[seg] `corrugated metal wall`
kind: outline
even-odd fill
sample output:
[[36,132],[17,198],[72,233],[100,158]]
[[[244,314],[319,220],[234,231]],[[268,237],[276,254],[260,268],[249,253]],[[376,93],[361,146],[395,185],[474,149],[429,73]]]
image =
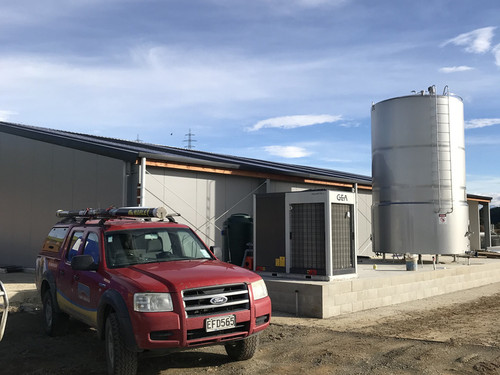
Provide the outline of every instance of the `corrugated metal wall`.
[[127,188],[126,183],[126,163],[123,161],[29,139],[0,132],[0,195],[1,199],[0,224],[0,265],[18,265],[33,268],[36,256],[50,228],[57,220],[54,212],[58,209],[79,209],[89,207],[108,207],[112,205],[126,205]]

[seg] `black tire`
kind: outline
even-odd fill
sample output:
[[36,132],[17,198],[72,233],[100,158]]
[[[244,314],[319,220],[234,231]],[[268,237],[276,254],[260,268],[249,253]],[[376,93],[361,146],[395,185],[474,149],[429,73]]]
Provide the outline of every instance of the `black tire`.
[[57,311],[54,299],[49,289],[44,294],[42,298],[43,307],[42,314],[43,327],[47,335],[52,336],[58,336],[62,335],[66,333],[68,328],[68,323],[69,317],[65,314]]
[[135,375],[137,372],[137,366],[138,360],[137,353],[127,349],[120,332],[120,328],[118,319],[115,313],[111,313],[107,318],[105,326],[105,349],[108,374],[113,375]]
[[240,361],[249,359],[253,357],[257,349],[259,340],[257,335],[253,335],[245,339],[233,342],[225,345],[225,349],[229,357],[233,360]]

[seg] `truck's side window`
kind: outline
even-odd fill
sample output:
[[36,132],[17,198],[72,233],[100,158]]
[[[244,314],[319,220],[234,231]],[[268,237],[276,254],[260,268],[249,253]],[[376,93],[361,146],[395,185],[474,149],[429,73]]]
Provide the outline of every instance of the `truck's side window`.
[[66,235],[67,231],[68,228],[64,227],[56,227],[52,229],[48,235],[46,240],[43,246],[43,251],[58,252],[59,252],[61,246]]
[[99,242],[98,235],[95,233],[91,232],[88,236],[86,241],[85,246],[83,253],[85,255],[90,255],[93,257],[94,261],[95,264],[99,264],[99,258],[100,260],[99,251]]
[[67,254],[67,261],[71,261],[72,257],[76,255],[77,255],[79,249],[82,242],[83,235],[83,231],[76,231],[74,232],[73,232],[71,240]]
[[177,233],[180,243],[182,247],[182,251],[184,256],[190,258],[196,258],[201,257],[201,258],[205,257],[206,250],[202,256],[200,249],[202,249],[201,245],[190,233],[182,231],[178,231]]

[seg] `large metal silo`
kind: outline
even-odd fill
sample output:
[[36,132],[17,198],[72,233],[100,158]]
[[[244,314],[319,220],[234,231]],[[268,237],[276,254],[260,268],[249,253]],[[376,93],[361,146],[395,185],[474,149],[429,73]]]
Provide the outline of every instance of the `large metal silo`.
[[374,251],[384,253],[445,254],[462,254],[469,248],[468,229],[468,208],[466,199],[463,103],[461,98],[447,93],[436,95],[434,86],[415,95],[393,98],[372,105],[372,170],[373,184],[372,227]]

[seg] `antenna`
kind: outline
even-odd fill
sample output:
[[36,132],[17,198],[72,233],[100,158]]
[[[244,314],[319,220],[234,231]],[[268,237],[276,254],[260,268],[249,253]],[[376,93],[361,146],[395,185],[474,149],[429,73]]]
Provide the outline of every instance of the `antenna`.
[[191,149],[195,147],[192,143],[197,141],[193,139],[194,134],[191,131],[191,129],[188,130],[190,131],[186,134],[184,135],[188,138],[183,141],[183,142],[187,142],[187,146],[186,147],[187,149]]

